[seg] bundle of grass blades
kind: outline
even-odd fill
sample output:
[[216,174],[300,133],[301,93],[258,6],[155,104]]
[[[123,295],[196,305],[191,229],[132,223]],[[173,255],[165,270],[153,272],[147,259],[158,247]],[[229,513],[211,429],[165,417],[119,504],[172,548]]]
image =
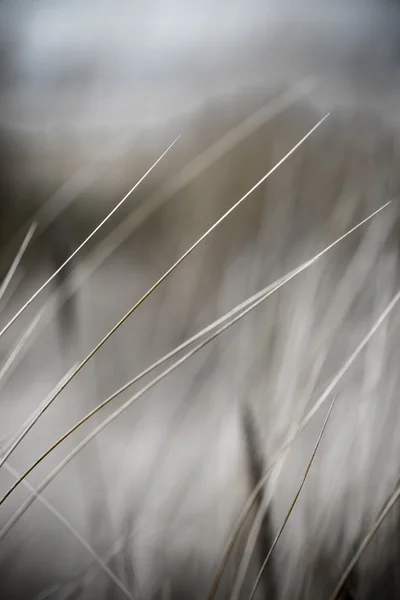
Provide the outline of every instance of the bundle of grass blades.
[[[110,142],[105,130],[72,134],[68,142],[54,129],[40,147],[40,135],[24,132],[5,151],[19,178],[8,169],[4,181],[10,199],[21,199],[13,208],[13,227],[4,227],[0,331],[1,370],[0,581],[2,598],[308,598],[397,598],[399,590],[398,519],[399,436],[398,387],[398,140],[395,83],[378,91],[337,75],[304,82],[286,75],[203,98],[196,106]],[[84,149],[89,149],[89,164],[81,165]],[[63,312],[63,302],[72,301],[73,311]],[[38,168],[53,159],[48,172]]]

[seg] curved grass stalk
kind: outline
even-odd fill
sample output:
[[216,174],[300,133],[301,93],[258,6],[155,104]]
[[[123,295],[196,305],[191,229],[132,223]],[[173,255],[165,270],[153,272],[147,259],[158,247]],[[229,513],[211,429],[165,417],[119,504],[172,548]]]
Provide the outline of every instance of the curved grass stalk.
[[15,436],[13,441],[7,449],[2,457],[0,457],[0,468],[1,468],[28,433],[51,404],[54,396],[54,393],[66,380],[75,367],[74,365],[68,372],[57,384],[42,404],[21,427]]
[[[193,348],[178,360],[151,381],[108,417],[85,438],[81,442],[42,482],[38,489],[40,493],[72,459],[95,437],[110,423],[160,381],[231,326],[264,301],[277,290],[304,270],[313,264],[331,248],[355,229],[353,228],[300,267],[292,272],[277,285],[271,289],[242,311]],[[389,314],[400,299],[400,292],[399,292],[378,319],[368,333],[325,390],[316,403],[303,420],[299,427],[282,448],[275,458],[275,463],[281,455],[291,444],[297,436],[306,426],[335,387],[384,320]],[[21,477],[6,493],[1,500],[1,505],[12,492],[30,472],[68,436],[79,427],[81,421],[44,453]],[[0,541],[34,500],[31,496],[27,500],[5,525],[0,532]],[[256,498],[268,475],[267,473],[254,490],[243,510],[247,511],[243,518],[245,518]],[[117,394],[113,394],[100,407],[112,399]],[[233,549],[233,542],[229,552]],[[242,524],[239,523],[239,532]],[[271,467],[275,464],[273,460]],[[99,410],[99,406],[95,411]]]
[[372,337],[400,300],[400,292],[399,290],[392,300],[376,321],[372,327],[334,377],[311,409],[306,415],[294,433],[290,435],[272,460],[268,469],[252,491],[239,516],[235,524],[226,546],[210,590],[207,600],[211,600],[214,598],[227,563],[245,521],[250,511],[269,476],[272,469],[284,453],[308,424],[333,391],[342,378],[350,368],[358,356],[366,346]]
[[397,485],[394,491],[380,513],[371,526],[364,538],[357,551],[349,563],[329,599],[330,600],[337,600],[347,581],[354,567],[357,563],[377,532],[379,528],[389,513],[400,499],[400,485]]
[[304,486],[307,477],[324,433],[337,397],[336,394],[332,400],[315,445],[301,482],[289,509],[281,526],[262,565],[258,574],[250,595],[249,600],[253,600],[264,572],[267,564],[274,549],[281,536],[284,529],[288,521],[299,496]]
[[[105,562],[95,551],[90,545],[69,522],[50,502],[46,499],[26,480],[24,480],[24,485],[46,508],[71,534],[76,540],[89,554],[97,565],[122,592],[127,599],[134,600],[132,595],[123,583],[112,571]],[[4,463],[4,467],[13,477],[18,478],[20,475],[12,466],[7,463]]]
[[[135,310],[141,306],[144,302],[179,265],[239,206],[248,198],[251,193],[255,190],[283,164],[323,123],[330,115],[328,112],[324,117],[317,122],[284,156],[247,192],[201,235],[167,270],[129,310],[90,352],[86,357],[74,370],[69,377],[58,389],[50,401],[52,403],[95,354],[131,315]],[[14,489],[8,491],[0,501],[0,506]],[[26,474],[31,471],[38,462],[25,473]],[[44,454],[39,460],[39,462],[44,458]],[[17,481],[15,487],[21,482]],[[198,350],[203,346],[200,344]],[[188,357],[192,354],[188,353]],[[51,451],[49,450],[46,455]]]
[[31,225],[16,255],[0,287],[0,303],[13,277],[32,238],[37,227],[37,223],[33,222]]
[[17,360],[20,360],[24,354],[23,351],[28,341],[35,331],[45,312],[43,307],[36,315],[11,352],[0,370],[0,390],[2,389],[6,381],[6,376],[12,374],[12,366],[15,368]]
[[176,143],[180,137],[179,135],[135,184],[119,202],[85,239],[64,262],[42,285],[14,315],[0,331],[0,339],[4,334],[20,316],[32,303],[47,286],[78,253],[87,243],[102,227],[121,206],[130,196],[155,167]]
[[[148,218],[162,205],[169,200],[219,159],[227,154],[248,136],[303,96],[310,93],[316,86],[312,77],[303,80],[291,90],[277,99],[269,102],[238,125],[230,130],[205,150],[198,155],[177,175],[172,177],[153,194],[145,204],[140,206],[101,241],[89,255],[93,260],[87,259],[88,267],[66,293],[58,307],[62,306],[90,277],[103,262]],[[45,303],[43,310],[46,314],[46,318],[42,320],[42,329],[48,324],[53,308],[54,300],[51,296]],[[75,178],[71,181],[67,181],[65,185],[76,185]],[[68,193],[62,188],[54,195]],[[79,173],[75,176],[79,179]],[[74,193],[74,198],[78,195]]]

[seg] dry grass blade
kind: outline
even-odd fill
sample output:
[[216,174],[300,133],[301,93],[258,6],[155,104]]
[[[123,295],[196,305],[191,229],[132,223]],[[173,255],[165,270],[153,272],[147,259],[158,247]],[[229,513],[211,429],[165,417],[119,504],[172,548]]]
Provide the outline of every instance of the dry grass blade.
[[[75,449],[63,459],[42,482],[37,490],[41,492],[74,457],[109,424],[153,387],[191,357],[212,341],[227,329],[255,308],[281,287],[311,265],[333,246],[338,244],[338,239],[312,259],[308,261],[285,278],[275,287],[218,329],[211,335],[197,345],[146,385],[107,418],[77,445]],[[331,382],[312,409],[303,420],[300,426],[283,446],[278,454],[272,462],[271,469],[282,453],[289,447],[297,435],[303,430],[319,408],[331,393],[337,384],[383,321],[388,315],[400,298],[399,292],[339,372]],[[34,463],[6,493],[0,501],[1,505],[29,473],[69,435],[76,430],[80,423],[65,434]],[[253,491],[236,525],[237,533],[233,534],[234,539],[228,553],[232,550],[236,536],[240,530],[242,516],[244,521],[267,477],[268,471]],[[34,501],[32,495],[9,520],[0,532],[0,541],[6,535],[11,528]],[[351,232],[347,232],[340,240]]]
[[[302,394],[304,398],[312,398],[315,383],[321,370],[321,366],[324,362],[326,352],[321,349],[330,347],[329,328],[336,332],[345,316],[347,307],[355,296],[355,289],[361,293],[363,283],[367,278],[370,272],[371,253],[379,252],[381,247],[377,240],[381,241],[382,232],[386,230],[392,218],[390,214],[386,214],[382,220],[382,227],[373,227],[363,236],[363,240],[355,257],[351,260],[346,268],[346,273],[340,285],[336,288],[335,293],[331,300],[334,310],[327,310],[324,319],[325,324],[319,329],[323,332],[324,340],[315,342],[312,347],[319,349],[314,358],[311,362],[313,366],[309,375]],[[290,447],[283,454],[271,473],[268,484],[268,489],[264,489],[262,500],[258,499],[258,504],[255,517],[251,525],[236,573],[231,595],[231,600],[240,600],[250,562],[255,551],[258,542],[264,556],[268,554],[271,542],[263,537],[265,531],[264,526],[268,508],[274,497],[274,493],[283,465],[287,461]],[[287,433],[286,438],[296,431],[304,414],[297,410],[293,414],[290,429]],[[261,477],[264,470],[264,465],[252,479],[253,487]],[[287,354],[280,368],[284,368],[287,358]],[[267,586],[268,582],[267,574],[263,575]],[[353,264],[358,257],[358,264]],[[348,276],[352,277],[350,284]],[[302,309],[299,305],[300,314]],[[350,293],[346,290],[351,289]]]
[[[75,594],[78,589],[82,589],[89,586],[94,579],[98,576],[99,570],[94,562],[84,568],[79,576],[75,578],[73,583],[70,581],[62,585],[69,588],[68,593],[65,597],[65,600],[68,598],[75,598]],[[124,550],[127,541],[134,539],[135,535],[142,529],[140,526],[133,529],[133,531],[129,525],[124,527],[124,533],[117,538],[102,556],[102,561],[108,564],[119,554]],[[140,590],[136,580],[137,597],[141,598]]]
[[232,533],[228,541],[210,591],[207,600],[212,600],[215,596],[218,586],[227,563],[245,521],[250,511],[269,476],[272,469],[284,453],[292,444],[297,437],[305,428],[345,374],[350,368],[358,356],[366,346],[372,337],[400,300],[400,290],[392,300],[344,364],[311,409],[304,418],[294,433],[290,435],[279,451],[272,459],[269,467],[264,475],[252,491],[239,516],[236,522]]
[[12,365],[16,366],[16,360],[21,357],[22,350],[29,339],[37,327],[45,311],[42,308],[37,314],[19,340],[14,348],[9,355],[6,361],[0,371],[0,389],[2,388],[5,382],[5,377],[10,374]]
[[[299,274],[311,266],[325,254],[353,232],[380,212],[391,203],[388,202],[356,225],[325,248],[312,258],[301,265],[282,278],[277,283],[268,286],[218,320],[201,331],[153,364],[120,388],[89,413],[61,437],[36,460],[15,483],[0,500],[0,506],[28,474],[59,445],[85,422],[125,390],[158,366],[188,346],[221,323],[225,323],[205,340],[197,345],[180,359],[154,379],[121,407],[89,435],[94,437],[110,422],[152,387],[172,371],[238,321]],[[91,437],[83,441],[84,445],[90,441]],[[62,387],[61,385],[54,398],[58,394]]]
[[371,526],[363,540],[359,548],[348,565],[329,599],[330,600],[336,600],[339,596],[354,567],[372,540],[381,525],[389,513],[400,499],[400,485],[398,485],[389,499],[386,503],[380,514]]
[[[329,117],[330,113],[327,113],[321,120],[302,137],[300,141],[295,144],[287,154],[281,159],[245,194],[229,209],[203,234],[196,241],[153,285],[116,324],[76,368],[67,380],[57,391],[54,395],[53,401],[89,361],[95,354],[131,315],[151,294],[185,259],[188,255],[192,253],[199,245],[203,241],[256,189],[284,163],[323,123]],[[4,502],[7,497],[12,493],[13,489],[10,489],[3,497],[0,501],[0,505]],[[26,472],[24,476],[34,468],[35,464]],[[40,461],[44,458],[44,454],[39,460]],[[50,448],[46,455],[52,450]],[[15,487],[20,483],[17,481]]]
[[[151,197],[120,224],[89,254],[90,258],[86,259],[89,265],[67,293],[62,300],[62,305],[83,285],[96,270],[126,239],[137,228],[163,204],[170,199],[209,167],[232,150],[242,141],[266,122],[273,118],[301,97],[309,93],[316,87],[313,78],[307,78],[276,100],[271,101],[224,135],[213,144],[194,158],[178,175],[171,178]],[[73,190],[65,190],[63,186],[48,202],[55,200],[58,194],[72,196],[71,200],[77,196],[76,186],[82,191],[87,186],[79,181],[81,175],[85,180],[85,174],[79,173],[75,176],[78,180],[76,183],[75,178],[65,184],[66,187],[72,186]],[[41,217],[40,228],[43,229],[43,219],[49,223],[56,217],[46,209]],[[47,317],[42,327],[46,325],[50,317],[50,307],[53,311],[52,298],[45,303]]]
[[55,391],[66,381],[75,367],[74,365],[68,372],[58,383],[41,406],[34,413],[20,429],[16,435],[14,440],[3,456],[0,459],[0,469],[8,459],[12,453],[18,446],[35,424],[48,408],[51,404],[53,400]]
[[[97,157],[75,173],[56,190],[40,207],[33,216],[33,220],[38,223],[38,230],[43,233],[49,225],[81,194],[93,183],[106,166],[119,159],[125,154],[130,146],[131,136],[125,133],[110,147],[109,147]],[[26,220],[10,241],[7,248],[13,244],[15,239],[22,234],[23,229],[28,225]]]
[[9,269],[2,284],[0,288],[0,303],[5,293],[26,250],[32,238],[37,227],[37,223],[32,223]]
[[[34,488],[29,482],[25,480],[24,485],[46,508],[74,537],[78,542],[89,554],[102,571],[114,582],[127,598],[133,599],[132,595],[123,583],[111,570],[104,561],[63,515]],[[18,478],[20,475],[12,466],[5,462],[4,467],[13,477]]]
[[[89,586],[99,573],[99,569],[97,567],[96,562],[92,561],[82,572],[73,582],[69,581],[59,586],[60,588],[65,587],[69,590],[64,597],[65,599],[70,598],[74,598],[78,590]],[[105,564],[109,564],[119,553],[123,551],[125,542],[125,537],[123,536],[111,545],[107,553],[103,555],[102,560]],[[132,532],[131,536],[133,536]]]
[[169,200],[208,168],[235,148],[238,144],[264,124],[275,117],[301,97],[311,92],[315,86],[313,78],[304,80],[293,89],[281,96],[276,100],[271,101],[224,135],[193,159],[190,163],[186,165],[180,173],[169,180],[151,197],[120,224],[100,243],[93,253],[94,257],[84,275],[74,289],[77,290],[110,255],[115,250],[148,218],[161,206]]
[[22,267],[14,276],[11,281],[8,287],[4,296],[4,300],[3,304],[0,308],[0,315],[3,313],[7,305],[11,302],[14,295],[24,278],[26,272]]
[[[233,319],[221,327],[210,336],[201,342],[172,365],[151,381],[113,413],[88,435],[46,478],[41,485],[39,491],[42,491],[69,462],[97,435],[109,424],[119,416],[124,411],[153,387],[183,363],[213,340],[224,331],[256,307],[277,289],[286,283],[288,279],[279,285],[260,298],[259,300],[243,311]],[[0,505],[4,502],[31,471],[63,441],[70,435],[86,420],[114,398],[126,388],[121,388],[71,429],[48,449],[13,485],[0,500]],[[10,528],[34,500],[32,496],[0,531],[0,541]]]
[[146,172],[135,184],[111,211],[89,235],[64,262],[42,285],[28,300],[15,314],[0,332],[0,339],[19,317],[32,303],[47,286],[60,272],[80,251],[87,243],[101,228],[121,206],[136,189],[175,144],[181,136],[178,136]]
[[7,306],[11,301],[14,295],[24,278],[27,271],[22,267],[14,276],[9,284],[5,294],[3,304],[0,308],[0,315],[2,314]]
[[[217,161],[226,155],[245,139],[302,97],[311,93],[317,87],[314,78],[310,77],[303,80],[291,89],[278,97],[270,101],[241,123],[226,133],[214,143],[198,155],[177,175],[171,178],[129,217],[120,225],[114,233],[110,235],[108,240],[104,242],[104,254],[108,255],[111,246],[114,249],[159,208],[176,194]],[[115,236],[119,240],[112,244],[110,238]]]
[[285,527],[289,519],[295,505],[304,485],[322,438],[337,397],[336,394],[333,398],[317,440],[312,453],[301,482],[289,509],[281,526],[262,565],[258,574],[249,598],[249,600],[253,600],[266,567],[266,566],[275,547],[280,538]]

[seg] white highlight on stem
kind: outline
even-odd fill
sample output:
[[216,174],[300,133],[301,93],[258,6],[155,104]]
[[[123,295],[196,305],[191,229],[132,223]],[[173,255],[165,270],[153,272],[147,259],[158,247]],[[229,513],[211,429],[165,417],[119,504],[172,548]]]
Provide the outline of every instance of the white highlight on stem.
[[[268,287],[264,294],[229,321],[224,324],[151,381],[110,415],[78,444],[75,449],[64,458],[48,475],[40,484],[38,491],[41,492],[72,459],[95,437],[110,423],[114,420],[130,406],[170,373],[175,370],[183,363],[231,326],[242,318],[297,275],[313,264],[330,249],[391,203],[389,202],[340,237],[312,258],[290,273],[285,277],[274,287]],[[273,459],[268,473],[285,449],[290,446],[296,437],[308,423],[332,391],[341,378],[378,328],[394,307],[400,298],[400,290],[396,296],[339,372],[314,406],[304,419],[294,434],[281,449],[277,456]],[[126,385],[110,397],[63,436],[36,461],[6,493],[0,501],[1,505],[11,493],[28,474],[69,435],[79,427],[83,422],[128,386]],[[31,495],[9,520],[0,532],[0,540],[4,537],[14,524],[35,499]],[[253,491],[244,509],[245,513],[244,519],[252,505],[267,476],[266,474]]]
[[2,284],[0,288],[0,303],[7,289],[24,254],[32,238],[37,227],[37,223],[32,223],[18,251]]
[[179,135],[152,165],[127,193],[122,199],[89,235],[66,260],[42,285],[16,313],[0,332],[0,339],[4,334],[47,286],[60,272],[77,254],[121,206],[162,159],[172,147],[173,147],[180,137]]

